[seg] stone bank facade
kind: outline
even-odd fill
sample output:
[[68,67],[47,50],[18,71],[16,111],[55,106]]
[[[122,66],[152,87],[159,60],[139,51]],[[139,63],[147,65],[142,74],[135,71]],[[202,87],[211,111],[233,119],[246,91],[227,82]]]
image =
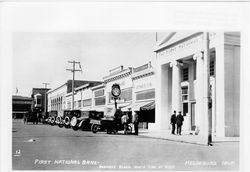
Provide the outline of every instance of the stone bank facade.
[[[156,90],[156,121],[151,129],[160,130],[170,129],[170,117],[174,110],[181,111],[184,117],[184,121],[183,130],[189,131],[196,130],[203,135],[206,124],[203,105],[204,97],[204,67],[205,37],[203,32],[171,32],[157,44],[155,51],[157,55],[156,60],[156,75],[157,79]],[[215,32],[209,33],[210,67],[210,88],[212,104],[212,129],[213,135],[220,136],[239,136],[240,106],[240,33],[234,32]]]

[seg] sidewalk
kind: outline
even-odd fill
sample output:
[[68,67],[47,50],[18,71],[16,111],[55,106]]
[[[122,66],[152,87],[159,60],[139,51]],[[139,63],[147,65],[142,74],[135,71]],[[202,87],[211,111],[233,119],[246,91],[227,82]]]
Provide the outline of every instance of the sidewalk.
[[[139,130],[139,136],[154,138],[166,140],[178,142],[195,144],[202,145],[207,145],[205,139],[199,135],[193,135],[188,132],[183,131],[181,136],[179,135],[172,135],[170,130],[151,131],[147,130]],[[240,138],[238,137],[218,137],[214,136],[213,138],[212,136],[212,145],[213,143],[226,142],[239,142]]]

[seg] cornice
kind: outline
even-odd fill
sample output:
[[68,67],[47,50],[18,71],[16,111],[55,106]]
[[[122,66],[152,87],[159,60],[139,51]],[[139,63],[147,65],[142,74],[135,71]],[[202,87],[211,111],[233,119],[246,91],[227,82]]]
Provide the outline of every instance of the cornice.
[[155,74],[155,71],[152,69],[147,69],[149,70],[145,70],[137,73],[132,74],[131,78],[133,79],[131,80],[135,80],[146,77],[151,76]]
[[127,77],[132,74],[132,68],[127,68],[129,69],[126,69],[122,71],[119,73],[112,75],[104,77],[103,76],[104,83],[106,83],[117,80],[122,78]]

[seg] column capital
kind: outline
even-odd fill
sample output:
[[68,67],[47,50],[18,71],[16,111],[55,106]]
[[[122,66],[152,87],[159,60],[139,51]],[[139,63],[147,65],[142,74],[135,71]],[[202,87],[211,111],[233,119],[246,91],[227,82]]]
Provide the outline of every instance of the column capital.
[[174,60],[175,61],[170,62],[170,67],[177,66],[183,66],[183,64],[179,62]]
[[193,59],[196,60],[199,58],[203,59],[203,52],[199,52],[197,53],[196,53],[193,55]]

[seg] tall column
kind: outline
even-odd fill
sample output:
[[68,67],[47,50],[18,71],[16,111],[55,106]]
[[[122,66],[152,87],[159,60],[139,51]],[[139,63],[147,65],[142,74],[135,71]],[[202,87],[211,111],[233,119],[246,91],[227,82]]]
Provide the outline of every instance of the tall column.
[[179,62],[175,61],[174,61],[170,63],[170,67],[172,67],[172,111],[174,111],[175,110],[178,114],[178,111],[181,111],[181,88],[180,90],[181,75],[180,68],[181,64]]
[[225,71],[225,56],[224,33],[220,33],[219,35],[218,33],[217,43],[215,48],[216,54],[215,76],[216,78],[216,97],[215,95],[217,105],[216,108],[216,136],[223,137],[225,136],[225,105],[226,101],[225,96]]
[[195,115],[195,120],[196,130],[199,131],[199,134],[204,134],[204,122],[203,117],[204,119],[203,102],[204,93],[203,80],[203,75],[204,69],[203,71],[204,66],[203,58],[203,53],[201,52],[197,53],[193,56],[194,61],[195,59],[196,61],[196,76],[195,93],[196,104]]

